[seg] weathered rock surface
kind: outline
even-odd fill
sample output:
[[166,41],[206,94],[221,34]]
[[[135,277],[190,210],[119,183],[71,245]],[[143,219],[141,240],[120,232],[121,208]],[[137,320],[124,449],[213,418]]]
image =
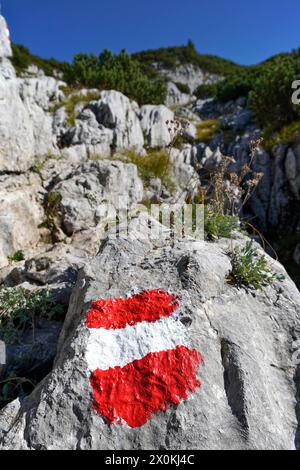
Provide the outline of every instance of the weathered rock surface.
[[141,125],[145,135],[146,144],[151,148],[160,147],[165,147],[170,144],[171,140],[171,136],[166,121],[170,121],[174,119],[174,113],[165,106],[163,105],[143,105],[140,111]]
[[[253,294],[226,284],[225,278],[231,267],[224,242],[219,245],[190,240],[177,240],[171,244],[166,229],[159,239],[140,238],[148,229],[148,217],[142,216],[131,221],[131,239],[108,238],[99,255],[80,272],[60,339],[54,370],[43,381],[30,396],[23,401],[16,400],[0,412],[0,448],[5,449],[252,449],[291,449],[300,446],[298,402],[300,385],[298,369],[293,360],[294,344],[300,337],[300,295],[292,281],[288,278]],[[204,356],[204,362],[197,373],[202,385],[179,404],[156,414],[142,427],[131,428],[127,425],[110,424],[93,410],[86,353],[90,333],[85,324],[86,314],[93,300],[101,298],[124,297],[129,293],[158,288],[176,294],[181,304],[174,319],[178,322],[178,330],[183,330],[189,344]],[[141,334],[136,337],[136,344],[129,345],[139,354],[148,338]],[[107,356],[119,354],[126,356],[127,349],[118,351],[118,344],[114,344],[111,351],[109,345],[102,352]],[[272,270],[280,274],[284,270],[276,261],[270,261]]]
[[[105,157],[118,150],[125,149],[132,149],[138,151],[142,150],[144,143],[144,139],[138,115],[139,109],[137,103],[129,100],[126,96],[119,92],[111,90],[101,92],[99,101],[92,102],[84,108],[77,118],[75,127],[68,130],[62,137],[63,144],[67,146],[71,146],[85,145],[89,155],[97,155]],[[60,117],[56,116],[57,124]]]
[[12,55],[12,51],[10,41],[10,35],[6,21],[4,17],[0,15],[0,61],[2,57],[11,57]]
[[172,148],[170,152],[170,160],[172,164],[172,169],[177,185],[182,189],[187,191],[191,195],[196,192],[199,186],[199,177],[194,167],[197,160],[197,147],[189,144],[185,144],[181,149]]
[[50,152],[57,152],[56,141],[52,128],[52,116],[43,110],[48,106],[50,99],[59,97],[58,85],[55,80],[46,77],[41,80],[33,79],[28,79],[24,80],[16,78],[14,69],[8,60],[4,60],[0,68],[0,100],[1,104],[0,111],[0,171],[13,172],[20,172],[28,170],[33,164],[36,156],[42,156],[46,155]]
[[167,82],[167,88],[165,104],[167,106],[181,105],[185,105],[190,102],[192,98],[193,99],[192,95],[186,93],[182,93],[178,88],[175,83],[171,82]]
[[38,243],[40,238],[40,233],[38,226],[42,223],[44,214],[42,205],[44,193],[45,192],[41,184],[40,178],[36,175],[31,173],[27,176],[23,175],[4,175],[0,176],[0,268],[8,264],[8,256],[12,255],[19,250],[27,249],[35,247]]
[[60,176],[60,181],[52,187],[52,193],[58,197],[59,201],[59,207],[57,211],[60,217],[63,231],[69,236],[76,232],[96,227],[99,223],[103,222],[108,215],[109,205],[111,204],[118,209],[123,210],[132,208],[135,204],[142,200],[143,194],[143,184],[138,176],[136,166],[116,161],[115,162],[105,161],[93,161],[87,162],[79,166],[72,170],[70,169]]
[[183,65],[179,65],[172,69],[167,69],[159,66],[159,70],[160,74],[167,76],[172,82],[179,82],[183,84],[188,85],[192,93],[199,86],[203,84],[207,84],[214,83],[220,80],[219,76],[212,74],[205,73],[198,67],[191,64],[185,64]]

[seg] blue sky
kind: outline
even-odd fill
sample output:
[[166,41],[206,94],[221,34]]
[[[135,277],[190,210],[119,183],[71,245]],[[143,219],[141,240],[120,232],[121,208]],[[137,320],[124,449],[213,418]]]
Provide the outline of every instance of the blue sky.
[[300,46],[300,0],[156,0],[2,0],[2,12],[9,24],[12,40],[27,46],[35,53],[45,57],[53,57],[63,60],[70,60],[78,52],[88,52],[99,53],[104,47],[118,53],[123,47],[130,52],[153,48],[184,44],[191,38],[200,52],[215,54],[245,64],[253,64],[279,52],[287,51]]

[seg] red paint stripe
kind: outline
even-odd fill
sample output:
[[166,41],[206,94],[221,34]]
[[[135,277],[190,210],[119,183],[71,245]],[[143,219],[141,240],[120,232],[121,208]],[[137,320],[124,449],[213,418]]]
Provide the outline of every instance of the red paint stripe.
[[159,290],[145,291],[128,298],[105,299],[101,299],[93,302],[90,310],[87,314],[86,327],[91,328],[120,329],[124,328],[128,325],[134,325],[142,321],[155,322],[161,318],[170,316],[177,308],[179,304],[175,295],[167,293],[162,290],[158,289]]
[[177,405],[181,399],[187,399],[189,390],[193,392],[201,385],[196,376],[198,367],[203,359],[200,353],[195,350],[191,350],[183,346],[178,346],[176,349],[149,354],[142,359],[133,361],[122,368],[118,366],[104,371],[99,369],[92,374],[91,385],[93,390],[94,406],[96,411],[107,419],[110,424],[116,421],[121,425],[121,418],[132,428],[143,426],[158,411],[166,411],[170,405]]

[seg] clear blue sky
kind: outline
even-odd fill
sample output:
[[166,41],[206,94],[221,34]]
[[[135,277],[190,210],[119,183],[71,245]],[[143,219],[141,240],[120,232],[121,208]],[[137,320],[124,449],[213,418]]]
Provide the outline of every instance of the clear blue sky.
[[80,52],[89,52],[98,53],[104,48],[108,48],[114,52],[118,52],[123,48],[133,52],[146,49],[185,44],[189,38],[193,40],[199,52],[216,54],[243,64],[253,64],[279,52],[287,51],[300,46],[300,0],[140,0],[2,0],[2,12],[8,21],[13,41],[27,46],[35,53],[45,57],[53,57],[63,60],[71,60],[74,54]]

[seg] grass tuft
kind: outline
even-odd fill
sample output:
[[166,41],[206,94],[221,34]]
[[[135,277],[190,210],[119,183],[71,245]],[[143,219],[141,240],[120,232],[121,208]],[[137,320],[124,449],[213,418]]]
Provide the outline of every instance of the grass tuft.
[[197,124],[197,132],[196,136],[198,140],[205,143],[209,143],[214,136],[219,132],[221,128],[221,124],[219,120],[213,119],[209,119]]

